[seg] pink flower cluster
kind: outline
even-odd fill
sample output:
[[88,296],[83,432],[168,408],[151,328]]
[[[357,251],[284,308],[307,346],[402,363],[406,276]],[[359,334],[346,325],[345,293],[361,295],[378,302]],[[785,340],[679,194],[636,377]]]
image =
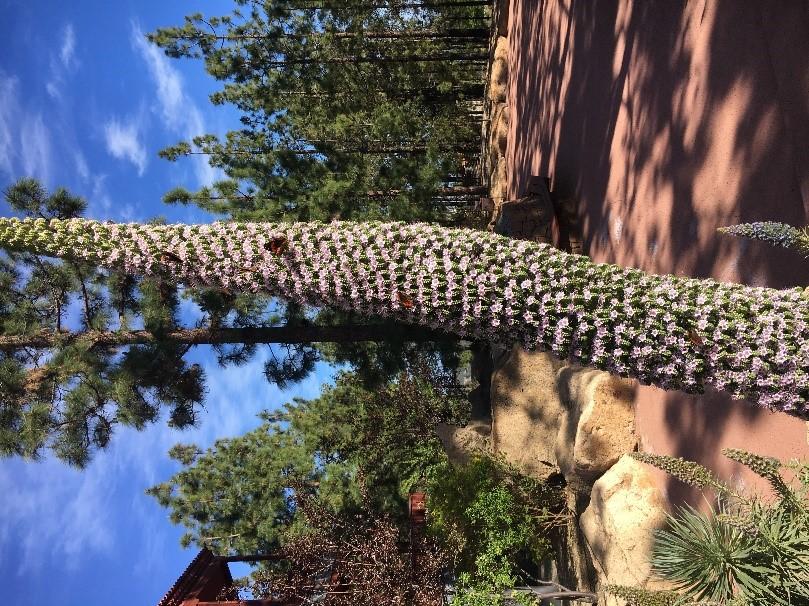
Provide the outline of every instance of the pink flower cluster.
[[809,417],[809,301],[801,289],[779,290],[658,275],[592,262],[585,257],[567,254],[545,245],[508,239],[494,234],[419,224],[379,223],[338,223],[167,225],[114,224],[83,220],[57,221],[0,219],[0,246],[61,257],[72,257],[135,274],[168,273],[181,282],[270,294],[315,306],[330,306],[436,328],[468,338],[479,338],[553,352],[557,356],[669,389],[698,392],[708,385],[761,405],[805,418]]

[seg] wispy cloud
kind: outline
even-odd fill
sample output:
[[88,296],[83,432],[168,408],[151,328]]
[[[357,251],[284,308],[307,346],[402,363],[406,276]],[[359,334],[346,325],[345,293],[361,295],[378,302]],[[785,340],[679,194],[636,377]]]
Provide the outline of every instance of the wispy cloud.
[[70,22],[63,26],[61,34],[61,43],[59,49],[52,52],[50,62],[49,76],[45,86],[49,96],[56,100],[61,100],[65,81],[66,74],[76,69],[78,62],[76,58],[76,36],[74,28]]
[[30,176],[38,178],[47,185],[50,183],[52,174],[52,153],[51,134],[41,114],[27,111],[20,99],[18,78],[6,76],[0,71],[0,171],[8,177]]
[[[205,123],[201,112],[198,107],[186,93],[181,75],[172,66],[169,61],[156,46],[146,40],[143,32],[137,24],[132,23],[132,44],[147,66],[152,79],[155,85],[158,104],[158,112],[166,129],[188,139],[205,133]],[[217,172],[209,165],[206,156],[195,157],[195,172],[199,185],[210,185],[217,177]]]
[[116,119],[112,119],[104,125],[104,132],[107,151],[116,158],[130,161],[138,170],[138,175],[142,176],[147,164],[146,150],[140,139],[140,126],[136,120],[122,123]]
[[14,139],[13,128],[15,117],[19,111],[17,99],[17,82],[16,78],[6,78],[0,76],[0,169],[8,175],[13,174],[13,151]]
[[20,136],[20,146],[22,166],[25,175],[35,177],[46,183],[50,183],[51,169],[51,150],[50,133],[43,120],[42,116],[38,114],[35,116],[26,118],[22,124]]
[[84,181],[90,180],[91,174],[86,160],[83,154],[80,150],[76,150],[74,154],[74,159],[76,171],[80,178]]
[[75,46],[76,42],[74,29],[72,24],[68,23],[63,27],[62,42],[60,50],[59,57],[63,66],[68,69],[73,65],[75,58]]

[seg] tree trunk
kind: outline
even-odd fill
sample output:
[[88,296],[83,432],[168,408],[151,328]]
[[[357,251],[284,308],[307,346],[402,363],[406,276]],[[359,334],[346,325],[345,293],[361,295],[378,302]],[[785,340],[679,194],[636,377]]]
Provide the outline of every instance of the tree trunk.
[[191,345],[247,344],[298,343],[335,342],[342,343],[365,342],[379,342],[391,340],[400,340],[406,342],[420,342],[456,340],[454,336],[441,332],[402,324],[386,323],[380,324],[325,326],[291,326],[236,328],[208,328],[178,329],[158,335],[146,330],[65,332],[44,331],[29,335],[0,335],[0,351],[9,351],[24,348],[48,349],[59,344],[82,342],[108,347],[168,342]]
[[418,40],[435,39],[487,40],[489,33],[487,28],[459,28],[458,29],[436,30],[430,29],[420,30],[349,32],[314,32],[304,35],[286,33],[282,34],[269,34],[213,35],[201,31],[194,35],[182,35],[174,36],[173,39],[184,40],[213,39],[222,42],[244,40],[293,39],[293,40],[322,38],[328,35],[335,39],[354,39],[361,36],[366,39]]

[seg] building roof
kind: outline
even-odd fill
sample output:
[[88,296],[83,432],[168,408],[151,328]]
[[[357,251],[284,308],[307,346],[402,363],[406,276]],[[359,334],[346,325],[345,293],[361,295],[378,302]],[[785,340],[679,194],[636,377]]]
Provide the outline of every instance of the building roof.
[[232,583],[232,578],[226,563],[219,561],[213,553],[206,548],[202,548],[197,555],[159,602],[156,606],[180,606],[187,598],[199,596],[201,592],[218,594],[221,589]]

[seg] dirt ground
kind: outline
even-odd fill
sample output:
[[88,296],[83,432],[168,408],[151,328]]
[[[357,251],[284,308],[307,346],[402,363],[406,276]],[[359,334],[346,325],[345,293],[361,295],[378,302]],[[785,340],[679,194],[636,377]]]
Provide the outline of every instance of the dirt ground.
[[[512,0],[508,26],[509,60],[507,102],[510,118],[506,156],[509,199],[523,195],[530,175],[549,176],[555,194],[576,199],[587,253],[597,261],[636,267],[655,273],[669,273],[775,287],[809,285],[809,262],[766,245],[717,236],[717,227],[756,220],[777,220],[801,226],[809,222],[809,2],[762,3],[756,0],[710,0],[680,1]],[[695,459],[738,483],[755,483],[755,477],[720,456],[722,447],[744,448],[784,459],[809,456],[809,426],[801,420],[755,408],[715,392],[697,397],[640,386],[636,395],[636,423],[642,449]],[[660,474],[659,479],[673,501],[698,498],[679,483]]]

